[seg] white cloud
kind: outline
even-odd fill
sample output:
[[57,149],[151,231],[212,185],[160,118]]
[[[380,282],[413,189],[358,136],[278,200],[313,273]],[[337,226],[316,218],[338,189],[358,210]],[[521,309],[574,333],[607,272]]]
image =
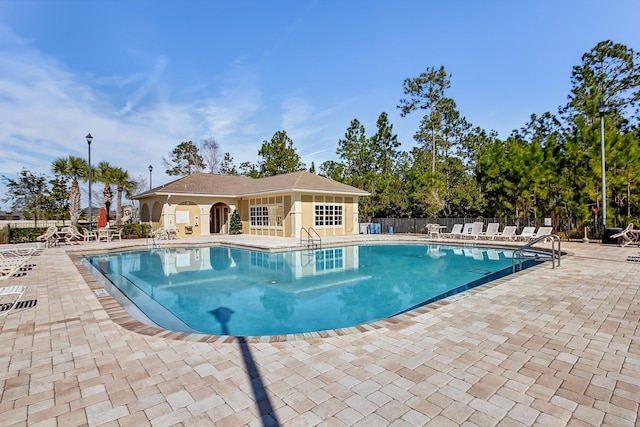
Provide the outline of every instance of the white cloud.
[[168,59],[162,55],[157,60],[152,74],[145,80],[144,84],[135,91],[131,98],[127,100],[126,105],[118,112],[123,115],[129,113],[133,108],[137,106],[144,97],[156,84],[169,63]]
[[[253,114],[260,110],[260,94],[253,84],[247,89],[238,86],[234,89],[221,88],[216,96],[176,103],[169,100],[149,102],[144,99],[160,80],[168,62],[163,56],[158,58],[154,71],[134,93],[120,110],[110,103],[110,90],[119,90],[123,82],[141,81],[138,76],[124,78],[118,82],[106,77],[92,77],[91,83],[97,83],[100,89],[90,86],[81,75],[74,74],[63,64],[35,50],[5,27],[0,27],[0,35],[5,35],[0,45],[0,141],[2,152],[0,159],[0,174],[15,178],[22,168],[49,175],[51,164],[56,158],[72,155],[86,158],[88,149],[85,136],[89,131],[94,137],[91,147],[92,165],[104,160],[125,169],[134,177],[145,176],[149,164],[154,166],[154,185],[174,179],[165,175],[162,161],[181,141],[190,140],[197,142],[212,135],[221,141],[223,151],[231,153],[238,163],[247,159],[247,153],[257,153],[259,147],[257,126],[251,119]],[[4,197],[4,183],[0,182],[0,199]]]

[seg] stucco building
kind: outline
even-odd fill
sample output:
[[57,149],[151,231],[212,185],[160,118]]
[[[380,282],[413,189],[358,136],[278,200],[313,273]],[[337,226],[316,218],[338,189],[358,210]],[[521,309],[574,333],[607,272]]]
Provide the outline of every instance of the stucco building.
[[365,191],[304,171],[292,173],[257,179],[242,176],[196,173],[157,187],[133,197],[140,201],[140,214],[142,222],[151,223],[154,228],[175,226],[179,237],[188,235],[197,236],[229,232],[229,222],[232,211],[237,210],[242,221],[243,233],[265,236],[300,237],[302,230],[311,227],[321,236],[359,234],[358,213],[359,197],[370,195]]

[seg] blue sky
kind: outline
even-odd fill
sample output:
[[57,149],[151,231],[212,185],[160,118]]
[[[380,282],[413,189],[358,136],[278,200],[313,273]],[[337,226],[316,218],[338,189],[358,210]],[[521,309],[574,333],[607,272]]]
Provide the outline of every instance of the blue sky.
[[[0,0],[0,175],[14,178],[22,168],[50,175],[52,160],[70,155],[87,157],[86,133],[93,134],[92,165],[104,160],[126,169],[132,177],[148,179],[148,165],[154,165],[153,186],[170,181],[161,162],[181,141],[217,138],[223,152],[229,152],[237,165],[244,161],[258,162],[260,146],[277,132],[285,129],[306,166],[337,159],[335,152],[351,121],[356,117],[373,136],[376,121],[381,112],[387,112],[404,150],[410,150],[421,117],[419,111],[401,119],[397,106],[403,95],[402,82],[430,68],[443,66],[452,76],[452,87],[446,95],[456,100],[460,113],[475,126],[496,131],[504,138],[527,122],[530,115],[556,111],[569,95],[571,70],[600,41],[609,39],[640,50],[640,4],[637,0],[497,1],[260,0],[248,1]],[[0,182],[0,199],[5,197],[5,184]]]

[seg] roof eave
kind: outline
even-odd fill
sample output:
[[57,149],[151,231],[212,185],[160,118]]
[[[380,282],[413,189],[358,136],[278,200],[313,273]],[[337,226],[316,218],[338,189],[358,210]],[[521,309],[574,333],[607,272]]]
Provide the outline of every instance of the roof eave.
[[291,193],[302,193],[325,194],[337,194],[345,196],[368,196],[371,194],[363,191],[361,192],[349,191],[331,190],[309,189],[293,188],[288,189],[282,189],[268,190],[256,192],[249,192],[237,195],[240,197],[244,197],[261,196],[274,194]]
[[145,193],[132,197],[136,200],[145,198],[158,197],[175,196],[198,197],[206,197],[229,198],[236,198],[240,196],[236,194],[225,194],[203,193],[194,193],[172,192],[155,192],[153,193]]

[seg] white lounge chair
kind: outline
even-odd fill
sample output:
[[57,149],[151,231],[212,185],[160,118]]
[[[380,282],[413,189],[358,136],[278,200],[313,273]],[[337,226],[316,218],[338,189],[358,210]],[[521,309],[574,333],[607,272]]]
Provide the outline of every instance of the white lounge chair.
[[57,231],[57,226],[53,225],[48,227],[48,229],[41,235],[35,239],[39,242],[43,242],[46,248],[52,245],[57,244],[58,240]]
[[172,224],[170,224],[170,225],[166,227],[167,235],[168,233],[168,238],[169,240],[173,240],[178,239],[178,230],[176,226]]
[[58,236],[59,240],[63,240],[67,244],[76,244],[81,241],[84,241],[84,235],[80,234],[75,226],[66,226],[56,233]]
[[552,233],[552,227],[546,226],[542,226],[544,227],[539,227],[537,231],[534,234],[533,238],[536,238],[549,235]]
[[472,225],[471,232],[468,234],[464,234],[463,237],[465,238],[469,238],[478,239],[478,238],[481,234],[483,232],[484,224],[483,222],[474,222]]
[[441,233],[441,236],[451,238],[457,238],[461,237],[462,232],[463,228],[463,224],[458,224],[453,225],[451,232],[447,233]]
[[514,240],[522,240],[524,241],[529,240],[533,238],[535,233],[536,227],[529,227],[529,226],[523,228],[520,234],[516,235],[516,239]]
[[150,237],[160,240],[167,240],[169,239],[168,232],[165,227],[160,227],[150,233]]
[[0,245],[0,258],[18,257],[25,256],[31,256],[35,252],[40,249],[41,243],[37,242],[32,243],[26,243],[16,244]]
[[479,237],[493,240],[496,236],[498,234],[499,228],[499,223],[489,223],[487,227],[486,231],[480,234]]
[[495,237],[502,240],[515,240],[517,227],[515,226],[505,226],[505,227],[502,232],[498,232]]
[[[0,311],[0,317],[5,316],[16,307],[19,302],[24,294],[26,290],[26,286],[22,286],[16,285],[17,286],[1,287],[0,290],[0,302],[4,310]],[[15,297],[10,303],[2,303],[2,299],[5,297]],[[9,308],[5,308],[5,304],[7,304]]]
[[633,223],[629,223],[629,225],[622,231],[611,236],[612,239],[622,238],[622,242],[621,246],[625,247],[629,245],[638,243],[640,238],[640,231],[634,228]]
[[13,257],[0,258],[0,280],[6,279],[10,277],[19,271],[25,263],[29,256],[13,256]]

